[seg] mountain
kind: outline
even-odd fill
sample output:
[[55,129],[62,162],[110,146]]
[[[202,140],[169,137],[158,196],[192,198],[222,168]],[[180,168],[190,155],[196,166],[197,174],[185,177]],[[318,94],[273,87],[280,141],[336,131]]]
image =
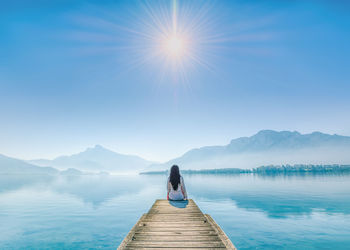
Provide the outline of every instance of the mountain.
[[49,167],[41,167],[30,164],[21,160],[16,159],[12,158],[2,155],[0,155],[0,174],[46,174],[55,175],[59,173],[59,171],[53,168]]
[[263,130],[252,136],[233,139],[228,145],[220,146],[208,146],[190,150],[180,157],[174,159],[162,164],[152,164],[149,169],[151,171],[168,169],[172,164],[177,164],[183,169],[233,168],[254,168],[259,166],[272,164],[276,165],[291,164],[350,164],[350,137],[337,135],[331,135],[318,132],[314,132],[310,134],[302,134],[298,132]]
[[42,166],[49,166],[61,169],[74,168],[80,170],[86,171],[95,172],[105,171],[114,173],[127,172],[136,172],[140,170],[144,169],[148,166],[153,163],[142,158],[137,156],[120,154],[107,149],[99,145],[94,146],[96,147],[86,149],[85,151],[80,153],[67,156],[61,156],[56,158],[52,160],[45,160],[43,159],[30,161],[30,163],[36,164]]

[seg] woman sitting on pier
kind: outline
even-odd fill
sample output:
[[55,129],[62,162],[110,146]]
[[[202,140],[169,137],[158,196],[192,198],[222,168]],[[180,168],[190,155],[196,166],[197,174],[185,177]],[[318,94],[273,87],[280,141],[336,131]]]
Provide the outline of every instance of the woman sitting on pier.
[[178,165],[173,165],[171,168],[170,175],[167,182],[167,199],[170,200],[187,200],[187,194],[183,178],[180,174]]

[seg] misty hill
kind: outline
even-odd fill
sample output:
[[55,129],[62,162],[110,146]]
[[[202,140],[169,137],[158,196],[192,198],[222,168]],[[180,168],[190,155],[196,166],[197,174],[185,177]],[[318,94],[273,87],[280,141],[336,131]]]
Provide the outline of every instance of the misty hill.
[[59,173],[59,171],[53,168],[49,167],[41,167],[30,164],[21,160],[16,159],[5,156],[0,154],[0,174],[46,174],[55,175]]
[[42,166],[49,166],[61,169],[74,168],[85,171],[98,172],[102,171],[115,172],[136,172],[143,169],[153,163],[140,157],[131,155],[125,155],[114,152],[103,147],[99,145],[94,146],[96,147],[86,149],[85,151],[80,153],[67,156],[62,156],[58,157],[53,160],[42,160],[44,159],[30,161],[31,163],[36,164]]
[[301,163],[306,164],[350,164],[350,137],[337,135],[332,135],[316,132],[309,134],[300,134],[299,132],[263,130],[252,136],[233,139],[228,145],[220,146],[209,146],[190,150],[180,157],[161,164],[154,164],[150,167],[150,171],[155,170],[163,170],[168,168],[173,164],[177,164],[184,169],[235,168],[254,168],[258,166],[274,164],[274,165],[295,164]]

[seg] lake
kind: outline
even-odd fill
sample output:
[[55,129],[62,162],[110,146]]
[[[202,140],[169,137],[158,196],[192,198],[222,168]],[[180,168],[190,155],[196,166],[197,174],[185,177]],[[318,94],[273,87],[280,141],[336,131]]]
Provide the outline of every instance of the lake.
[[[118,175],[50,176],[2,175],[0,179],[0,249],[45,249],[49,248],[72,249],[115,249],[120,243],[143,213],[147,212],[156,199],[166,198],[166,175]],[[226,233],[238,249],[350,249],[350,175],[309,175],[267,176],[244,174],[242,175],[184,175],[189,198],[193,198],[202,211],[211,215]]]

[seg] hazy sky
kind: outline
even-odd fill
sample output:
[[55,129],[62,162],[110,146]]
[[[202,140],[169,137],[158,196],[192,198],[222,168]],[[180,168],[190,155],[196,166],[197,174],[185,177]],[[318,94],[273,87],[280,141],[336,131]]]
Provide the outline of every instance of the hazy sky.
[[[50,158],[63,154],[69,154],[81,151],[98,143],[117,152],[139,155],[147,159],[163,161],[180,155],[191,148],[207,145],[226,144],[233,138],[252,135],[262,129],[295,130],[304,133],[315,131],[350,135],[350,5],[348,1],[184,1],[115,1],[49,0],[27,1],[1,1],[0,19],[0,154],[27,159],[36,158]],[[174,59],[164,54],[164,48],[159,44],[160,34],[172,33],[174,14],[180,30],[188,43],[185,52]]]

